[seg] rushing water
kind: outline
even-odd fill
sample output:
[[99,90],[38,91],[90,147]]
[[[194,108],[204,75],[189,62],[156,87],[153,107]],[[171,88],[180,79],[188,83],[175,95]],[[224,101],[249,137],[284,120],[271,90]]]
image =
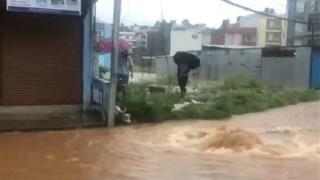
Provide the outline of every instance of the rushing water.
[[265,112],[234,117],[227,121],[188,121],[172,122],[111,129],[98,129],[55,132],[23,133],[0,133],[0,179],[25,180],[67,180],[144,179],[157,180],[222,179],[242,179],[311,180],[320,180],[320,102],[316,102],[272,110]]

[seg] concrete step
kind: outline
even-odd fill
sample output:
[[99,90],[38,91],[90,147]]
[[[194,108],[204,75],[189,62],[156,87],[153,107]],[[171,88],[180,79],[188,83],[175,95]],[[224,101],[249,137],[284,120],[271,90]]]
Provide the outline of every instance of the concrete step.
[[104,126],[99,113],[93,112],[88,112],[84,113],[78,106],[30,106],[22,107],[24,106],[14,107],[4,107],[0,106],[0,131],[23,131],[46,130],[68,129],[72,128],[95,127]]

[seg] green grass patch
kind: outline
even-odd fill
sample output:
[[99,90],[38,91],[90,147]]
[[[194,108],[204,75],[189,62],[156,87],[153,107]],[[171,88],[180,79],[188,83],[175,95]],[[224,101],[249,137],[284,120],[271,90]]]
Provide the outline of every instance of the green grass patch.
[[[127,109],[127,111],[131,114],[133,119],[139,122],[155,122],[173,119],[221,119],[229,117],[235,114],[239,114],[263,111],[267,109],[279,107],[305,102],[320,100],[319,92],[312,90],[300,90],[286,89],[279,87],[268,86],[255,80],[239,76],[239,77],[227,79],[223,84],[210,88],[201,89],[199,93],[193,93],[185,98],[181,98],[179,93],[172,91],[168,91],[165,93],[152,93],[148,92],[148,87],[156,82],[149,82],[136,84],[130,84],[127,90],[127,96],[125,102],[121,102]],[[186,106],[180,110],[176,111],[172,111],[176,103],[177,104],[182,104],[189,101],[190,105]],[[192,100],[199,102],[198,104],[193,104]],[[155,83],[158,84],[165,84],[163,81]],[[170,84],[173,81],[168,78]]]

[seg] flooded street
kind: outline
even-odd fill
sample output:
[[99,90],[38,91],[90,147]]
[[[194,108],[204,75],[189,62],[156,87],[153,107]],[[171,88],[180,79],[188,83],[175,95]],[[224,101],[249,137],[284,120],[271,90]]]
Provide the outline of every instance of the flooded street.
[[320,180],[320,101],[271,110],[259,113],[236,116],[226,121],[183,121],[154,124],[111,129],[97,129],[54,132],[23,133],[17,132],[0,134],[0,179],[9,180],[92,180],[119,179],[124,180],[131,179],[154,180],[210,180],[214,179],[231,180],[235,179],[246,180],[251,179],[304,180]]

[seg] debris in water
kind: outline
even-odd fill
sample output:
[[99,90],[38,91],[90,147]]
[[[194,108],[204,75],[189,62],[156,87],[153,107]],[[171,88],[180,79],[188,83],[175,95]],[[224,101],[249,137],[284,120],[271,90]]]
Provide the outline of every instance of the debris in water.
[[46,155],[45,158],[49,160],[54,160],[56,158],[54,156],[50,155]]
[[66,163],[77,162],[79,161],[79,158],[75,157],[74,158],[70,158],[65,160]]
[[173,107],[172,112],[175,112],[180,111],[184,108],[192,104],[204,104],[195,100],[191,100],[191,102],[186,102],[178,104],[174,104],[174,109]]
[[174,104],[174,109],[173,107],[172,112],[176,112],[181,110],[185,107],[189,106],[191,104],[188,102],[183,102],[185,103],[178,104]]
[[131,118],[131,114],[127,113],[127,112],[126,108],[122,109],[118,106],[116,106],[115,110],[117,118],[118,116],[120,120],[121,118],[121,121],[127,124],[131,124],[132,122]]

